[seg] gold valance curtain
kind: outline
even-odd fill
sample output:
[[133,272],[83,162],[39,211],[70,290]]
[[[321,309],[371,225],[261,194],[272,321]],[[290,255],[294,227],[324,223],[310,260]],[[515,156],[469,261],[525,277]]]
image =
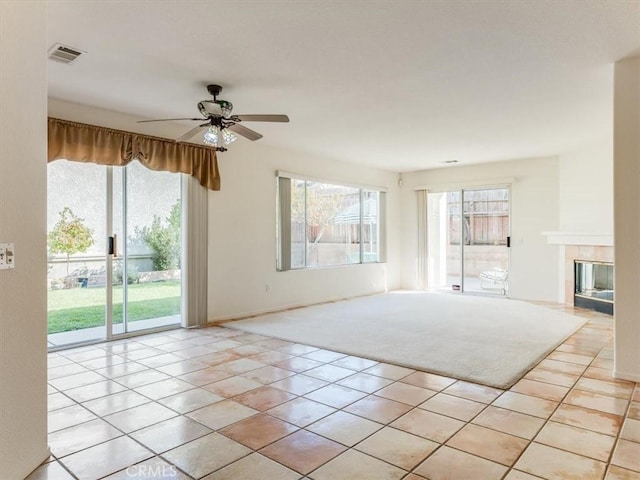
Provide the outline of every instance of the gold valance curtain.
[[48,162],[59,159],[116,166],[123,166],[136,159],[148,168],[154,170],[188,174],[198,179],[201,185],[211,190],[220,190],[220,178],[215,150],[209,147],[179,143],[166,139],[52,118],[48,118]]

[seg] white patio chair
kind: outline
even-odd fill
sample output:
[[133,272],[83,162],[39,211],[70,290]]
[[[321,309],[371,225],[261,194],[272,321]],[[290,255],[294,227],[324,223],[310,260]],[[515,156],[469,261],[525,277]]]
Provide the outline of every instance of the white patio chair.
[[508,280],[508,271],[494,266],[493,270],[481,272],[479,275],[481,288],[486,289],[493,289],[500,288],[503,295],[506,295],[506,292]]

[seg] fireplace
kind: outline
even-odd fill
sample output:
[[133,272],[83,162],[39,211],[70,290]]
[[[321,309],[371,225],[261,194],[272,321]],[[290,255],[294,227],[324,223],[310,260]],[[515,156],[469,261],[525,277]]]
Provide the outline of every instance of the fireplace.
[[[559,298],[566,305],[582,306],[600,311],[604,310],[610,314],[613,314],[613,280],[614,258],[613,235],[601,233],[543,232],[549,244],[560,246],[560,257],[565,259],[560,273],[564,281],[559,290]],[[578,264],[606,265],[606,268],[596,268],[597,272],[594,277],[594,267],[576,266]],[[578,288],[576,282],[584,280]],[[606,274],[606,283],[604,279]],[[589,282],[593,282],[592,286]]]
[[580,307],[591,309],[602,313],[613,314],[614,300],[614,267],[612,263],[592,261],[593,260],[574,260],[574,305]]

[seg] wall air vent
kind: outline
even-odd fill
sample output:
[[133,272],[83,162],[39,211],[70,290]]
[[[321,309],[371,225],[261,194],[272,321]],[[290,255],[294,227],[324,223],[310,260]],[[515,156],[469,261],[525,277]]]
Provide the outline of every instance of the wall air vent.
[[60,44],[55,44],[49,51],[49,58],[53,60],[68,64],[73,62],[81,55],[86,52]]

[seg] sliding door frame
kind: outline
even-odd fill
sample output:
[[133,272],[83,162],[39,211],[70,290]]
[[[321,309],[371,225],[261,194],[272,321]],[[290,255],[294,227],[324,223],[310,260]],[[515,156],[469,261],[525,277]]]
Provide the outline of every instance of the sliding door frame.
[[[472,182],[461,184],[447,184],[419,186],[414,187],[418,204],[418,221],[417,225],[418,233],[418,284],[420,289],[429,290],[428,269],[427,263],[428,251],[428,239],[430,234],[426,217],[428,209],[428,196],[432,193],[460,192],[460,197],[460,272],[460,293],[467,293],[475,295],[483,295],[479,292],[465,292],[464,261],[464,234],[465,230],[464,215],[464,191],[473,191],[499,189],[508,189],[508,238],[511,238],[512,210],[512,185],[515,179],[511,178],[493,180]],[[511,268],[511,256],[510,241],[507,245],[507,273]],[[422,251],[421,246],[424,241],[424,255]],[[504,296],[509,298],[509,289]],[[419,202],[425,202],[424,206]],[[423,268],[419,267],[424,264]],[[424,215],[424,219],[420,218]]]
[[[178,173],[180,181],[180,200],[182,204],[180,246],[181,255],[180,322],[178,323],[130,331],[128,327],[128,277],[129,264],[128,257],[128,220],[129,206],[128,199],[129,195],[128,188],[128,166],[117,167],[107,166],[107,184],[106,188],[107,202],[107,222],[106,229],[114,239],[114,253],[107,252],[107,271],[106,340],[112,340],[126,338],[179,328],[185,326],[185,311],[183,297],[185,293],[184,254],[186,249],[185,226],[188,218],[184,215],[185,191],[185,175]],[[122,292],[122,333],[114,333],[113,324],[113,260],[117,257],[121,260]],[[119,169],[118,173],[121,177],[121,196],[118,207],[121,211],[121,249],[115,233],[116,229],[113,221],[114,217],[114,169]]]
[[[461,262],[460,274],[461,278],[461,293],[470,293],[478,295],[493,295],[489,293],[483,293],[479,291],[467,291],[465,287],[465,235],[466,223],[464,219],[464,209],[465,193],[473,191],[500,190],[507,190],[508,207],[507,236],[506,244],[507,254],[507,275],[510,271],[511,259],[510,241],[511,231],[511,185],[504,185],[502,186],[477,186],[460,189],[460,200],[461,204],[460,211],[460,244],[461,250],[460,254]],[[504,297],[509,297],[508,293],[508,289],[505,289]]]
[[[108,245],[105,253],[106,261],[106,300],[105,311],[106,329],[105,336],[107,340],[113,339],[113,261],[114,255],[108,251]],[[106,231],[108,236],[114,231],[113,216],[113,166],[106,166]]]
[[[182,203],[181,256],[181,282],[180,323],[159,326],[146,329],[127,331],[127,282],[127,223],[126,219],[127,197],[126,191],[127,183],[127,174],[126,167],[103,166],[105,170],[105,218],[104,222],[107,245],[104,252],[105,266],[105,323],[100,327],[106,329],[101,337],[55,345],[48,348],[50,352],[154,333],[180,328],[206,325],[206,269],[200,273],[200,280],[205,279],[204,290],[197,288],[200,299],[197,311],[197,319],[187,320],[186,296],[191,290],[187,275],[189,271],[187,248],[187,241],[207,232],[207,190],[193,182],[194,178],[180,173],[180,196]],[[122,259],[123,293],[123,314],[122,333],[114,333],[114,258]],[[109,252],[109,239],[115,231],[114,213],[116,208],[122,208],[122,240],[121,257],[113,254],[119,253],[114,241],[114,253]],[[119,205],[114,205],[114,175],[122,175],[122,199]],[[207,263],[206,236],[204,243],[195,247],[193,252],[199,252],[198,261]],[[197,215],[188,215],[192,202],[198,209]],[[198,230],[193,232],[189,225],[191,221],[197,223]],[[196,192],[188,195],[192,191]]]

